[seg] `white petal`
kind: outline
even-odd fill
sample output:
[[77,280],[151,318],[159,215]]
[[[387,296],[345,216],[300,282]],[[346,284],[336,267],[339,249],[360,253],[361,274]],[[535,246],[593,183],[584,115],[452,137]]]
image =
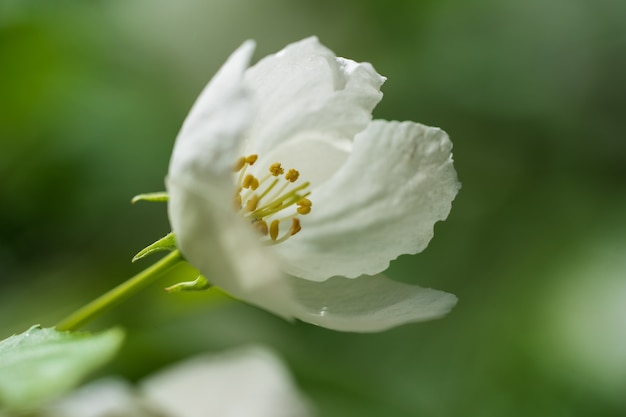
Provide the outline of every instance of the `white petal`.
[[231,417],[302,417],[310,415],[307,403],[296,389],[286,368],[278,358],[266,349],[258,347],[248,347],[218,355],[197,357],[175,365],[144,381],[142,388],[148,403],[165,415],[173,417],[205,417],[210,416]]
[[365,128],[371,119],[371,111],[382,97],[380,87],[385,80],[367,63],[360,63],[336,57],[334,53],[319,43],[317,39],[312,37],[290,45],[276,54],[267,56],[247,71],[245,79],[259,101],[259,110],[255,123],[251,129],[249,149],[261,155],[268,152],[282,142],[309,137],[326,137],[343,143],[342,146],[349,147],[350,140],[357,133]]
[[121,379],[111,377],[92,382],[80,388],[47,406],[38,415],[42,417],[102,417],[121,416],[147,417],[153,415],[142,408],[134,389],[129,383]]
[[405,323],[423,321],[439,318],[449,312],[458,300],[454,295],[440,291],[402,283],[394,281],[382,275],[364,276],[354,279],[334,277],[321,283],[292,277],[292,284],[302,310],[294,315],[301,320],[334,330],[358,332],[375,332],[385,330]]
[[363,274],[373,275],[386,269],[390,261],[402,254],[414,254],[423,250],[433,235],[434,223],[447,217],[459,187],[451,155],[452,144],[443,130],[411,122],[395,122],[375,121],[355,138],[353,153],[332,179],[312,191],[313,210],[310,214],[301,218],[302,231],[283,244],[276,246],[275,250],[283,259],[288,273],[306,279],[321,281],[333,276],[357,277]]
[[232,182],[232,167],[238,156],[239,146],[252,119],[254,103],[242,80],[254,48],[253,42],[246,42],[231,56],[201,94],[186,120],[176,142],[170,164],[170,170],[166,185],[169,195],[168,212],[172,229],[177,238],[177,244],[184,257],[212,283],[234,296],[283,316],[286,308],[291,303],[291,296],[283,275],[271,255],[260,245],[259,240],[251,228],[233,209],[234,192]]
[[249,64],[254,48],[254,42],[247,41],[233,53],[205,88],[190,111],[177,138],[170,163],[169,172],[170,177],[190,176],[196,178],[208,176],[222,176],[229,175],[232,167],[239,155],[240,142],[244,139],[244,134],[252,122],[254,111],[253,98],[243,82],[243,75]]
[[201,272],[211,284],[221,288],[233,296],[287,318],[293,299],[290,289],[277,261],[260,243],[259,238],[250,226],[233,209],[233,192],[229,185],[209,182],[199,183],[188,179],[184,181],[174,178],[168,178],[167,187],[169,195],[169,212],[170,222],[177,239],[177,245],[187,261]]
[[273,149],[268,153],[253,167],[262,170],[275,162],[280,162],[286,169],[295,168],[299,171],[302,181],[306,181],[310,183],[312,188],[318,186],[330,179],[345,162],[349,156],[349,152],[337,146],[337,142],[323,138],[318,138],[310,137],[298,140],[294,140],[283,143]]

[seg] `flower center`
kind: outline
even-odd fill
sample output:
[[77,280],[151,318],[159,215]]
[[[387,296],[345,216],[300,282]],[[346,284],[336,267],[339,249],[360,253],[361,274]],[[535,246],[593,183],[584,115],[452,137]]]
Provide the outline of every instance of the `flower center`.
[[247,172],[248,167],[253,165],[258,159],[258,155],[254,154],[244,157],[239,157],[232,170],[238,174],[235,197],[235,207],[243,217],[250,221],[261,235],[267,237],[263,242],[267,244],[275,244],[283,242],[300,231],[301,227],[298,215],[306,215],[311,211],[312,203],[307,197],[311,194],[307,189],[311,183],[305,182],[298,184],[299,172],[295,169],[289,169],[286,173],[280,162],[273,163],[269,166],[265,175],[259,178]]

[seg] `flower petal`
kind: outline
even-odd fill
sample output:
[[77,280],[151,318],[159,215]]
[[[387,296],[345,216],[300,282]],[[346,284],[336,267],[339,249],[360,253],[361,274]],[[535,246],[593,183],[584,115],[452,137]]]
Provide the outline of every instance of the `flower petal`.
[[238,156],[239,146],[252,119],[254,103],[242,80],[255,45],[251,42],[247,42],[234,52],[204,90],[193,107],[178,136],[170,163],[170,169],[166,184],[169,195],[168,212],[172,229],[176,235],[178,247],[185,258],[204,275],[210,282],[236,297],[281,315],[292,299],[284,277],[271,255],[260,245],[259,240],[252,230],[233,209],[232,167]]
[[188,179],[184,182],[176,178],[168,178],[167,187],[170,195],[169,204],[169,214],[171,226],[177,238],[177,244],[185,259],[205,276],[209,282],[235,297],[289,319],[287,312],[292,308],[293,297],[286,278],[279,267],[279,262],[261,245],[258,237],[250,226],[231,209],[232,191],[228,186],[224,187],[206,182],[201,184]]
[[146,379],[141,385],[141,389],[148,404],[165,415],[175,417],[204,417],[208,416],[233,417],[303,417],[311,415],[308,400],[301,395],[282,361],[272,352],[260,346],[251,346],[213,355],[201,355],[174,365]]
[[126,381],[117,377],[108,377],[88,383],[67,395],[47,405],[37,415],[41,417],[91,417],[124,416],[144,417],[155,416],[146,410],[138,399],[132,386]]
[[258,173],[260,177],[261,175],[259,171],[275,162],[280,162],[286,169],[295,168],[299,171],[301,179],[310,183],[312,187],[319,186],[332,177],[335,173],[345,162],[350,153],[338,146],[336,142],[328,139],[310,137],[297,140],[289,141],[280,145],[265,155],[250,171]]
[[452,145],[446,133],[439,129],[411,122],[395,122],[375,121],[355,138],[353,153],[333,178],[312,191],[313,211],[301,219],[302,231],[284,244],[276,246],[275,251],[285,260],[287,273],[310,280],[321,281],[333,276],[357,277],[363,274],[373,275],[387,268],[390,261],[402,254],[414,254],[424,250],[433,234],[434,223],[447,217],[459,187],[451,155]]
[[375,332],[385,330],[405,323],[423,321],[439,318],[448,313],[457,302],[457,298],[453,294],[394,281],[382,275],[362,276],[356,279],[334,277],[322,282],[315,282],[292,277],[292,285],[302,309],[293,314],[301,320],[334,330],[358,332]]
[[289,45],[279,52],[264,58],[246,72],[245,80],[259,101],[259,112],[250,132],[249,150],[260,155],[265,154],[282,142],[310,136],[330,138],[337,141],[343,142],[343,146],[349,147],[351,139],[357,133],[364,129],[370,121],[372,110],[382,97],[380,87],[386,78],[379,75],[369,63],[357,63],[353,61],[336,57],[334,53],[320,43],[314,36]]
[[253,98],[243,82],[244,72],[248,67],[255,46],[253,41],[246,41],[229,58],[201,93],[187,117],[177,138],[170,162],[169,177],[190,176],[194,178],[213,176],[225,176],[231,174],[231,169],[238,156],[241,141],[253,118],[254,108]]

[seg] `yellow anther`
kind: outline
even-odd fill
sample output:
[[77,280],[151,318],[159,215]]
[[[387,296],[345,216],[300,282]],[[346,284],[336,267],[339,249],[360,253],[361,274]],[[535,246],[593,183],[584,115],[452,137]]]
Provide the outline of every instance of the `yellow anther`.
[[254,178],[254,176],[250,174],[246,175],[241,184],[241,187],[246,189],[250,188],[251,183]]
[[247,161],[245,157],[240,157],[236,162],[233,167],[233,171],[236,172],[240,171],[243,168]]
[[285,179],[293,183],[294,182],[298,179],[299,175],[299,173],[297,170],[293,169],[289,169],[286,175],[285,174]]
[[305,206],[310,207],[312,206],[312,202],[308,199],[307,198],[303,198],[297,202],[297,205],[300,206]]
[[290,231],[290,235],[292,235],[292,236],[299,232],[301,229],[301,227],[300,222],[298,218],[294,217],[292,220],[292,225]]
[[299,206],[296,210],[299,214],[304,215],[310,213],[311,209],[311,207],[309,206]]
[[258,202],[259,202],[259,197],[257,194],[253,194],[246,202],[245,212],[251,212],[255,210],[256,210]]
[[282,167],[280,163],[276,162],[277,163],[273,163],[269,168],[269,172],[274,176],[278,176],[283,174],[284,173],[284,169]]
[[[285,170],[279,161],[261,168],[270,170],[259,177],[254,176],[262,171],[248,173],[248,166],[254,164],[258,159],[258,154],[251,154],[237,159],[233,166],[233,171],[237,172],[235,181],[236,187],[232,200],[236,210],[251,223],[252,227],[262,236],[267,236],[262,242],[269,245],[279,244],[286,241],[302,229],[298,216],[310,213],[312,209],[312,202],[307,198],[311,193],[304,190],[310,186],[309,182],[294,184],[299,178],[300,174],[298,170],[293,169]],[[282,237],[280,235],[280,225],[284,221]],[[286,230],[286,224],[291,220],[290,230]],[[267,218],[275,218],[271,222]]]
[[296,203],[298,207],[297,207],[296,211],[300,214],[305,215],[311,212],[312,203],[310,200],[306,198],[302,198]]
[[263,220],[258,220],[253,223],[253,225],[261,235],[266,236],[268,233],[268,227],[267,223]]
[[259,180],[251,174],[247,174],[243,180],[241,184],[241,188],[256,190],[259,186]]
[[273,220],[271,224],[270,223],[269,233],[271,240],[275,241],[277,239],[279,231],[279,220]]

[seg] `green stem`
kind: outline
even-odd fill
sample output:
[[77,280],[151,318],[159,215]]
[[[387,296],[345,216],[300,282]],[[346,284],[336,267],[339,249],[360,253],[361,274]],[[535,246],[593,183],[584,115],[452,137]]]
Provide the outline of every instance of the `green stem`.
[[175,250],[166,256],[153,265],[142,271],[133,277],[79,309],[57,324],[56,329],[61,331],[70,330],[75,330],[84,324],[110,308],[131,296],[155,281],[166,272],[183,260],[182,256],[178,250]]

